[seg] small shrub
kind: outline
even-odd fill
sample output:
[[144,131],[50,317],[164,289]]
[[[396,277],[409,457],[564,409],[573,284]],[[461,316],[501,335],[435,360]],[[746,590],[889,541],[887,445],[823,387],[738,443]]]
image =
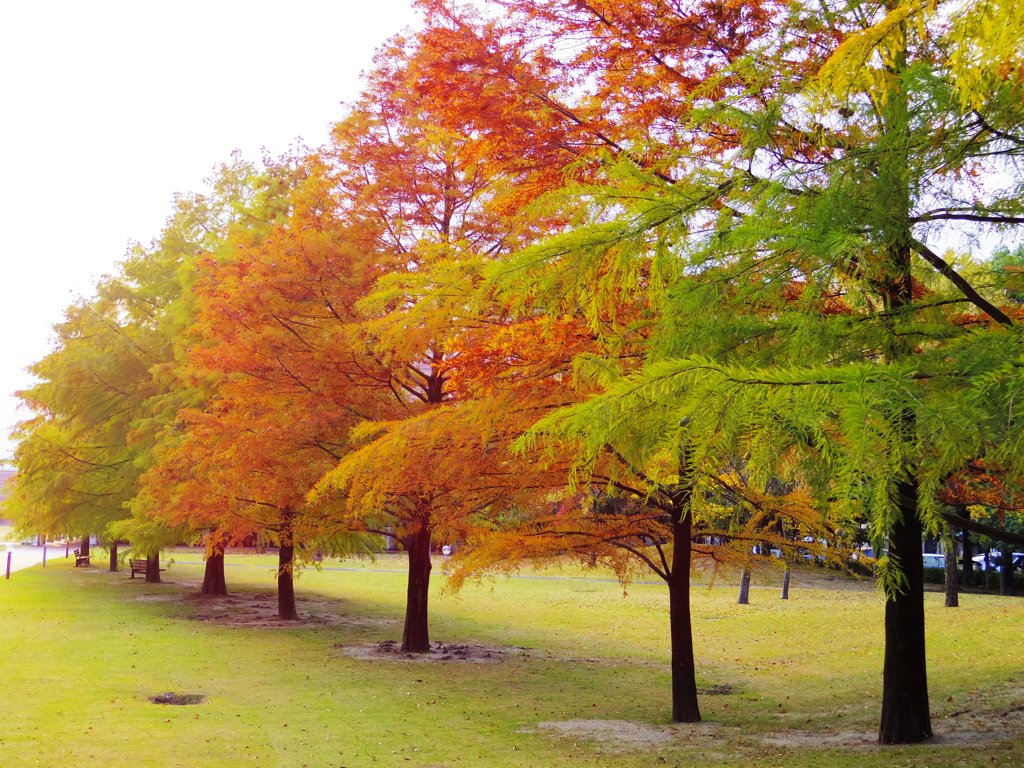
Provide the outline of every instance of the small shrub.
[[[990,590],[999,590],[999,573],[993,570],[988,572],[975,569],[966,575],[963,571],[958,569],[960,585]],[[925,567],[924,572],[924,582],[932,584],[945,584],[945,573],[943,568],[933,568]],[[1018,592],[1024,592],[1024,574],[1018,571],[1013,574],[1014,586]]]

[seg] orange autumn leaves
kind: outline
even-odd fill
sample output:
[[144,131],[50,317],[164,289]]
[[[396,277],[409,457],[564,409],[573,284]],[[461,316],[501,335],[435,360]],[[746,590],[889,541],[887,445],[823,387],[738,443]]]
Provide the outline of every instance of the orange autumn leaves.
[[[565,482],[568,458],[549,453],[544,464],[511,450],[512,443],[545,412],[578,401],[596,386],[575,376],[573,362],[585,354],[604,354],[624,371],[639,365],[650,312],[645,263],[626,276],[602,266],[580,279],[599,281],[599,307],[553,309],[549,302],[481,287],[484,273],[504,257],[592,217],[584,202],[569,205],[557,195],[571,181],[589,181],[610,156],[635,158],[642,167],[665,179],[677,111],[706,87],[733,87],[720,77],[772,22],[772,3],[699,3],[687,12],[655,0],[631,3],[500,3],[504,17],[476,15],[443,2],[422,2],[427,22],[422,33],[396,37],[380,49],[361,96],[334,129],[328,146],[268,171],[266,202],[233,226],[224,251],[201,262],[195,323],[182,338],[182,378],[210,391],[203,407],[182,411],[144,485],[163,516],[225,530],[230,539],[246,537],[301,509],[311,537],[344,528],[372,530],[400,522],[413,497],[448,526],[487,509],[549,499]],[[721,34],[713,38],[686,14],[714,14]],[[638,155],[640,146],[662,147],[667,153]]]

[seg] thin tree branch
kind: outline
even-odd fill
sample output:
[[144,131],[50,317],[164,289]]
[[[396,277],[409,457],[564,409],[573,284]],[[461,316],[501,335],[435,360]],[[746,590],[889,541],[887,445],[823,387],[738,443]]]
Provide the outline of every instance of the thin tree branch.
[[912,248],[941,274],[961,290],[972,303],[999,323],[1007,327],[1014,327],[1013,321],[997,307],[980,295],[977,290],[950,265],[921,242],[912,238],[910,243]]

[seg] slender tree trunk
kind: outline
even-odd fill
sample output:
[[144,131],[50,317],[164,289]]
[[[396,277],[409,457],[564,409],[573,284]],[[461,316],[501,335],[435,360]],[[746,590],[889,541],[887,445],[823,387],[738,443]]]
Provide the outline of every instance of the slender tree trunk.
[[204,579],[200,594],[223,596],[228,594],[226,586],[224,556],[224,550],[216,547],[206,560]]
[[116,539],[109,544],[109,572],[118,572],[118,543]]
[[672,694],[672,717],[674,722],[701,722],[701,717],[697,696],[690,599],[690,580],[692,553],[692,519],[687,508],[682,508],[673,518],[673,556],[669,579]]
[[[961,533],[963,546],[962,561],[963,580],[965,584],[973,585],[974,581],[974,563],[973,558],[974,550],[973,543],[970,538],[970,532],[964,529]],[[956,514],[961,515],[969,514],[965,507],[956,507]]]
[[430,575],[432,567],[430,556],[431,536],[432,532],[428,517],[419,522],[419,529],[408,535],[406,541],[409,563],[406,615],[401,650],[410,653],[429,653],[430,645],[428,623],[428,604]]
[[160,559],[159,552],[151,556],[147,556],[146,561],[146,571],[145,582],[150,583],[161,583],[160,570]]
[[282,536],[279,552],[279,566],[277,578],[278,586],[278,619],[283,620],[298,620],[295,598],[293,570],[294,548],[291,536]]
[[925,638],[923,562],[921,548],[923,528],[917,513],[918,486],[916,480],[898,483],[898,490],[902,519],[891,527],[889,543],[889,556],[897,558],[907,582],[900,592],[887,589],[885,616],[885,653],[883,673],[883,699],[878,741],[882,744],[918,743],[932,736],[930,719],[925,651]]
[[738,600],[737,602],[744,605],[749,604],[750,572],[747,568],[742,570],[741,577]]
[[1003,596],[1016,596],[1016,591],[1013,576],[1014,572],[1013,561],[1013,551],[1009,548],[1003,548],[999,559],[1000,573],[1000,594]]
[[80,544],[79,550],[82,557],[90,557],[90,536],[91,535],[87,534],[82,537]]
[[784,600],[789,600],[789,592],[791,577],[791,567],[787,564],[785,569],[784,576],[781,599]]
[[951,533],[947,533],[943,538],[944,556],[945,594],[945,607],[959,607],[959,599],[960,583],[955,550],[955,539]]

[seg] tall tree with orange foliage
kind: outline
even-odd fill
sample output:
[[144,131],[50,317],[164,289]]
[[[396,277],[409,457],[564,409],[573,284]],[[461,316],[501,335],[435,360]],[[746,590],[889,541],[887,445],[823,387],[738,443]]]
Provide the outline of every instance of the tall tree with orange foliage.
[[[427,97],[420,86],[429,81],[434,54],[421,36],[409,40],[396,38],[378,54],[376,69],[368,76],[366,94],[334,130],[332,144],[320,155],[331,167],[341,216],[356,231],[369,233],[377,253],[392,266],[359,306],[365,317],[360,324],[380,372],[373,374],[393,387],[401,410],[369,415],[360,436],[377,435],[377,440],[351,454],[323,487],[346,488],[349,515],[384,514],[410,553],[409,593],[403,651],[423,652],[429,649],[427,618],[431,542],[436,533],[459,530],[470,524],[463,519],[497,502],[495,486],[479,487],[464,477],[474,491],[458,492],[439,461],[425,461],[437,439],[452,441],[448,459],[463,458],[462,472],[478,465],[474,447],[494,443],[493,425],[479,425],[460,437],[449,430],[455,413],[469,415],[467,378],[477,362],[470,350],[507,324],[500,307],[485,301],[473,304],[472,293],[479,267],[564,226],[567,209],[531,212],[521,209],[539,195],[540,187],[526,188],[521,162],[470,128],[444,100]],[[501,495],[517,492],[506,477]],[[361,477],[370,483],[363,487],[348,481]],[[419,435],[429,422],[435,435]],[[530,412],[531,405],[519,404],[519,414]],[[562,372],[571,357],[562,353]]]
[[365,423],[355,434],[366,443],[345,458],[316,486],[315,499],[343,498],[344,508],[340,520],[358,520],[373,510],[406,536],[410,555],[409,606],[402,640],[402,650],[425,651],[429,649],[428,611],[431,541],[467,542],[492,529],[492,521],[514,509],[545,504],[548,496],[564,487],[566,466],[556,466],[511,451],[514,441],[547,410],[578,398],[564,382],[572,355],[592,345],[592,336],[577,322],[568,321],[556,323],[484,324],[448,338],[450,401],[390,423]]
[[[197,286],[196,320],[186,334],[188,358],[180,377],[214,389],[203,409],[185,410],[165,437],[158,463],[143,477],[145,492],[136,499],[136,509],[202,530],[211,529],[213,543],[235,543],[258,535],[279,545],[279,618],[297,618],[292,583],[296,545],[295,522],[305,510],[305,495],[314,482],[343,455],[349,429],[367,413],[380,413],[383,403],[396,401],[386,372],[367,353],[365,337],[353,329],[353,305],[382,270],[372,254],[339,223],[322,166],[313,161],[269,169],[265,182],[266,192],[258,210],[232,228],[226,255],[204,261]],[[359,546],[359,542],[334,540],[320,546]]]

